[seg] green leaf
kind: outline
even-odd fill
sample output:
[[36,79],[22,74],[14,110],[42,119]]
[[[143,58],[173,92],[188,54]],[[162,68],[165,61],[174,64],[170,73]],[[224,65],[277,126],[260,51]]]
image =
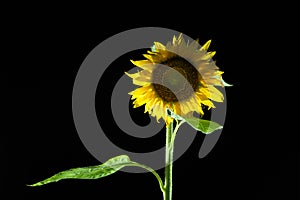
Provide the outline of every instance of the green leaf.
[[171,117],[178,120],[183,120],[186,122],[191,126],[198,131],[200,131],[205,134],[209,134],[215,131],[216,130],[221,129],[224,127],[219,124],[215,122],[194,117],[184,117],[176,114],[171,110],[168,107],[167,109],[167,115]]
[[121,155],[110,159],[104,163],[100,165],[94,166],[84,167],[80,168],[76,168],[64,171],[61,172],[56,174],[51,177],[37,183],[27,186],[39,186],[53,182],[56,182],[63,179],[96,179],[104,177],[112,174],[124,167],[126,166],[130,166],[135,162],[132,162],[128,156],[124,155]]
[[215,131],[223,128],[224,127],[215,122],[198,118],[185,118],[186,122],[195,129],[199,131],[200,131],[205,134],[209,134]]

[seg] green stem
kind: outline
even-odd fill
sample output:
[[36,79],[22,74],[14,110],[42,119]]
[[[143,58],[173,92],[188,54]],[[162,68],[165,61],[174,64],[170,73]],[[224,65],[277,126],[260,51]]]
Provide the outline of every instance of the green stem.
[[171,145],[174,149],[174,143],[177,132],[180,126],[184,123],[186,122],[183,120],[179,122],[177,121],[174,131],[171,138]]
[[166,128],[166,145],[165,162],[166,166],[165,167],[165,183],[164,187],[165,189],[164,196],[164,200],[171,200],[172,198],[172,179],[173,161],[173,146],[172,142],[173,128],[173,122],[171,122]]
[[165,188],[164,187],[163,182],[160,177],[155,170],[152,169],[152,168],[142,164],[134,162],[133,162],[127,166],[133,166],[140,167],[147,170],[153,174],[157,179],[159,183],[160,188],[163,193],[165,192]]

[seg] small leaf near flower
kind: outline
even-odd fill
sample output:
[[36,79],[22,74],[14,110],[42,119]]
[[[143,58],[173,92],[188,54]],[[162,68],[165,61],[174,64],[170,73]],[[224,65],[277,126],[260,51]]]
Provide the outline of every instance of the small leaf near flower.
[[215,122],[194,117],[186,117],[180,116],[174,113],[171,109],[167,108],[167,112],[168,116],[178,120],[183,120],[189,124],[192,127],[198,131],[200,131],[205,134],[209,134],[224,127]]

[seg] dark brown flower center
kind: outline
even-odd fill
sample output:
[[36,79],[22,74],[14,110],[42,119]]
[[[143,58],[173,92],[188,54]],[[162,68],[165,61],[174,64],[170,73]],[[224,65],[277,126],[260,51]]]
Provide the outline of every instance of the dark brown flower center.
[[160,63],[158,67],[153,71],[152,80],[154,89],[159,97],[164,101],[169,102],[176,102],[185,100],[190,98],[197,89],[199,82],[198,72],[196,68],[190,63],[186,59],[176,56],[172,58]]

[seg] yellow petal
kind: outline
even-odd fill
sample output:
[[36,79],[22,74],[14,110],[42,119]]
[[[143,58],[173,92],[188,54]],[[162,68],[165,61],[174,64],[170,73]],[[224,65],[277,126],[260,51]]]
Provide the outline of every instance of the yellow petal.
[[153,71],[154,67],[154,65],[148,60],[142,60],[136,61],[130,60],[132,63],[138,67],[139,67],[145,70],[152,71]]
[[152,51],[147,50],[149,51],[147,51],[148,54],[157,55],[157,53]]
[[178,44],[182,42],[181,41],[183,40],[183,35],[184,34],[180,33],[177,39]]
[[138,106],[140,106],[148,102],[150,98],[151,99],[155,97],[155,94],[153,92],[149,91],[148,90],[145,94],[137,96],[136,100],[135,101]]
[[179,105],[179,103],[175,103],[173,106],[173,110],[175,114],[181,115],[180,103]]
[[208,52],[207,54],[212,58],[216,53],[216,51],[212,51],[214,52]]
[[215,105],[209,100],[203,100],[201,103],[204,105],[208,107],[208,109],[215,108]]
[[146,103],[145,107],[145,111],[149,113],[150,115],[152,113],[151,109],[153,108],[155,101],[157,101],[157,98],[153,98],[151,99]]
[[152,90],[150,86],[149,84],[148,86],[140,87],[128,93],[129,94],[134,96],[138,96],[143,95],[147,92],[153,91]]
[[203,50],[207,51],[210,45],[211,41],[211,40],[208,41],[198,50],[203,51]]
[[198,110],[196,110],[197,113],[201,115],[204,115],[204,112],[200,104],[198,107]]
[[152,76],[150,72],[145,70],[140,71],[142,72],[133,73],[135,74],[130,74],[126,72],[124,73],[133,79],[133,84],[141,86],[143,86],[147,84],[151,83],[151,76]]
[[222,93],[217,89],[213,86],[209,85],[208,86],[208,90],[210,93],[210,99],[211,99],[218,102],[223,102],[224,98]]
[[164,45],[159,42],[154,42],[154,43],[156,50],[165,50],[166,48]]
[[224,72],[222,71],[215,71],[214,76],[222,75]]
[[167,42],[166,46],[166,50],[167,48],[169,51],[172,46],[171,42]]
[[199,102],[206,106],[208,106],[208,109],[213,108],[215,108],[214,104],[204,95],[201,93],[197,93],[197,95],[196,95]]
[[133,82],[134,85],[140,86],[144,86],[150,83],[148,82],[150,81],[141,81],[134,79]]
[[149,79],[152,77],[152,73],[146,70],[143,70],[139,72],[140,77],[143,77]]
[[198,49],[199,45],[198,40],[199,39],[195,40],[191,43],[189,44],[189,48],[194,51],[197,49]]
[[154,109],[156,105],[157,107],[157,104],[159,100],[158,98],[154,98],[153,102],[151,102],[152,106],[150,108],[150,112],[149,112],[153,118],[154,116],[155,118],[156,112],[155,114],[155,109]]
[[163,108],[163,104],[162,100],[158,100],[156,104],[154,105],[153,110],[154,113],[156,117],[157,121],[158,123],[159,121],[159,119],[163,117],[163,112],[164,112]]
[[132,82],[137,81],[147,83],[151,83],[150,77],[142,76],[140,76],[138,77],[132,80],[134,81]]
[[126,75],[133,79],[137,78],[138,76],[139,78],[139,73],[130,74],[126,72],[125,73]]
[[142,77],[141,77],[139,72],[132,74],[130,74],[126,72],[124,73],[131,78],[132,78],[133,84],[140,86],[143,86],[149,84],[151,82],[150,79],[148,80]]
[[180,42],[180,46],[185,47],[183,48],[187,49],[187,43],[186,43],[184,38],[181,38]]
[[177,41],[175,34],[173,37],[173,40],[172,43],[174,47],[176,45],[176,41]]
[[186,114],[191,111],[191,110],[186,102],[182,102],[184,103],[180,103],[180,107],[182,111],[182,114]]
[[191,111],[196,111],[197,113],[200,109],[202,111],[200,102],[199,104],[198,104],[194,102],[190,102]]
[[201,115],[205,114],[204,113],[202,109],[201,104],[197,99],[196,94],[194,97],[190,98],[188,105],[190,109],[190,112],[194,112],[195,111]]
[[143,56],[153,63],[154,62],[153,55],[145,54],[143,54]]
[[212,51],[214,52],[207,52],[203,57],[202,55],[201,60],[210,60],[216,53],[216,51]]

